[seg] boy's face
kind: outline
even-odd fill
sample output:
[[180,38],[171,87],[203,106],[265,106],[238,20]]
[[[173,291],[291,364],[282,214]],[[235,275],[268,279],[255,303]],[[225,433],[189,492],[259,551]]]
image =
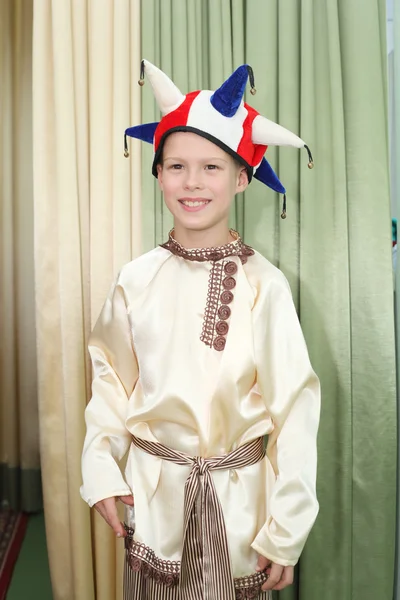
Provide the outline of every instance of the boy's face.
[[231,204],[236,193],[244,191],[248,184],[247,174],[245,168],[238,165],[230,155],[208,140],[194,133],[188,132],[177,132],[168,136],[165,142],[163,150],[163,162],[157,166],[159,184],[164,196],[164,200],[168,208],[174,217],[175,223],[189,230],[204,230],[217,227],[228,227],[229,213]]

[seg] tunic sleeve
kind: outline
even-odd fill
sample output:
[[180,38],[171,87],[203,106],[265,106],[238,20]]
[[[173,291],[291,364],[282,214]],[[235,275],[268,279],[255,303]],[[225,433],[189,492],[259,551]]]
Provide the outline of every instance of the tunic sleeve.
[[89,347],[93,368],[92,397],[86,408],[85,415],[87,430],[82,457],[82,467],[83,485],[81,489],[81,496],[90,506],[107,497],[127,495],[132,493],[124,479],[116,461],[122,459],[129,447],[130,435],[125,426],[128,400],[132,393],[138,378],[138,367],[133,345],[123,288],[117,283],[113,287],[106,301],[89,341]]
[[258,386],[274,425],[274,430],[268,437],[267,458],[270,462],[275,476],[272,488],[269,492],[267,520],[251,545],[258,553],[283,566],[296,565],[318,513],[318,504],[316,496],[316,478],[317,456],[316,442],[320,410],[320,383],[311,366],[305,342],[287,281],[283,278],[270,282],[267,289],[261,290],[253,311]]

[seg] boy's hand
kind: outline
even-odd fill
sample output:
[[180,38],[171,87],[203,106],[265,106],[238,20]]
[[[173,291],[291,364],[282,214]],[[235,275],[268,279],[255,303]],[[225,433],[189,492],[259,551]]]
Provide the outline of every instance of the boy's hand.
[[263,556],[259,555],[256,571],[265,571],[268,575],[268,580],[262,587],[262,591],[272,590],[279,591],[292,584],[294,575],[294,567],[290,566],[285,567],[271,561]]
[[134,504],[133,495],[126,495],[128,496],[114,497],[110,497],[96,503],[94,507],[100,514],[110,526],[114,531],[118,537],[126,537],[126,533],[125,529],[119,519],[117,511],[116,502],[118,500],[129,506],[133,506]]

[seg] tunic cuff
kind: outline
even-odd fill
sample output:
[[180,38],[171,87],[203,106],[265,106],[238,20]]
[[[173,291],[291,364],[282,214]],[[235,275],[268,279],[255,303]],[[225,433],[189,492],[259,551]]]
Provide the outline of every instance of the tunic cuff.
[[123,488],[109,489],[107,490],[103,489],[99,491],[94,492],[92,491],[91,493],[86,490],[85,486],[81,486],[80,490],[80,494],[82,498],[89,506],[89,507],[93,507],[96,503],[107,498],[125,496],[132,495],[132,492],[128,486]]
[[251,546],[258,554],[263,556],[269,560],[284,567],[289,566],[294,566],[298,563],[298,559],[287,559],[280,557],[274,555],[269,552],[267,552],[262,548],[254,541]]

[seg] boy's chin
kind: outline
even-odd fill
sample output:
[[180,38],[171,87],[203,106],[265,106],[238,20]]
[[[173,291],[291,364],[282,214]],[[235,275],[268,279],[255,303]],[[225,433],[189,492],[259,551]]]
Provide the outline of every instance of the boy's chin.
[[222,225],[223,221],[212,220],[205,218],[200,218],[198,215],[196,219],[194,214],[193,216],[186,219],[179,219],[175,217],[174,220],[175,226],[190,231],[205,231],[209,229],[213,229],[219,225]]

